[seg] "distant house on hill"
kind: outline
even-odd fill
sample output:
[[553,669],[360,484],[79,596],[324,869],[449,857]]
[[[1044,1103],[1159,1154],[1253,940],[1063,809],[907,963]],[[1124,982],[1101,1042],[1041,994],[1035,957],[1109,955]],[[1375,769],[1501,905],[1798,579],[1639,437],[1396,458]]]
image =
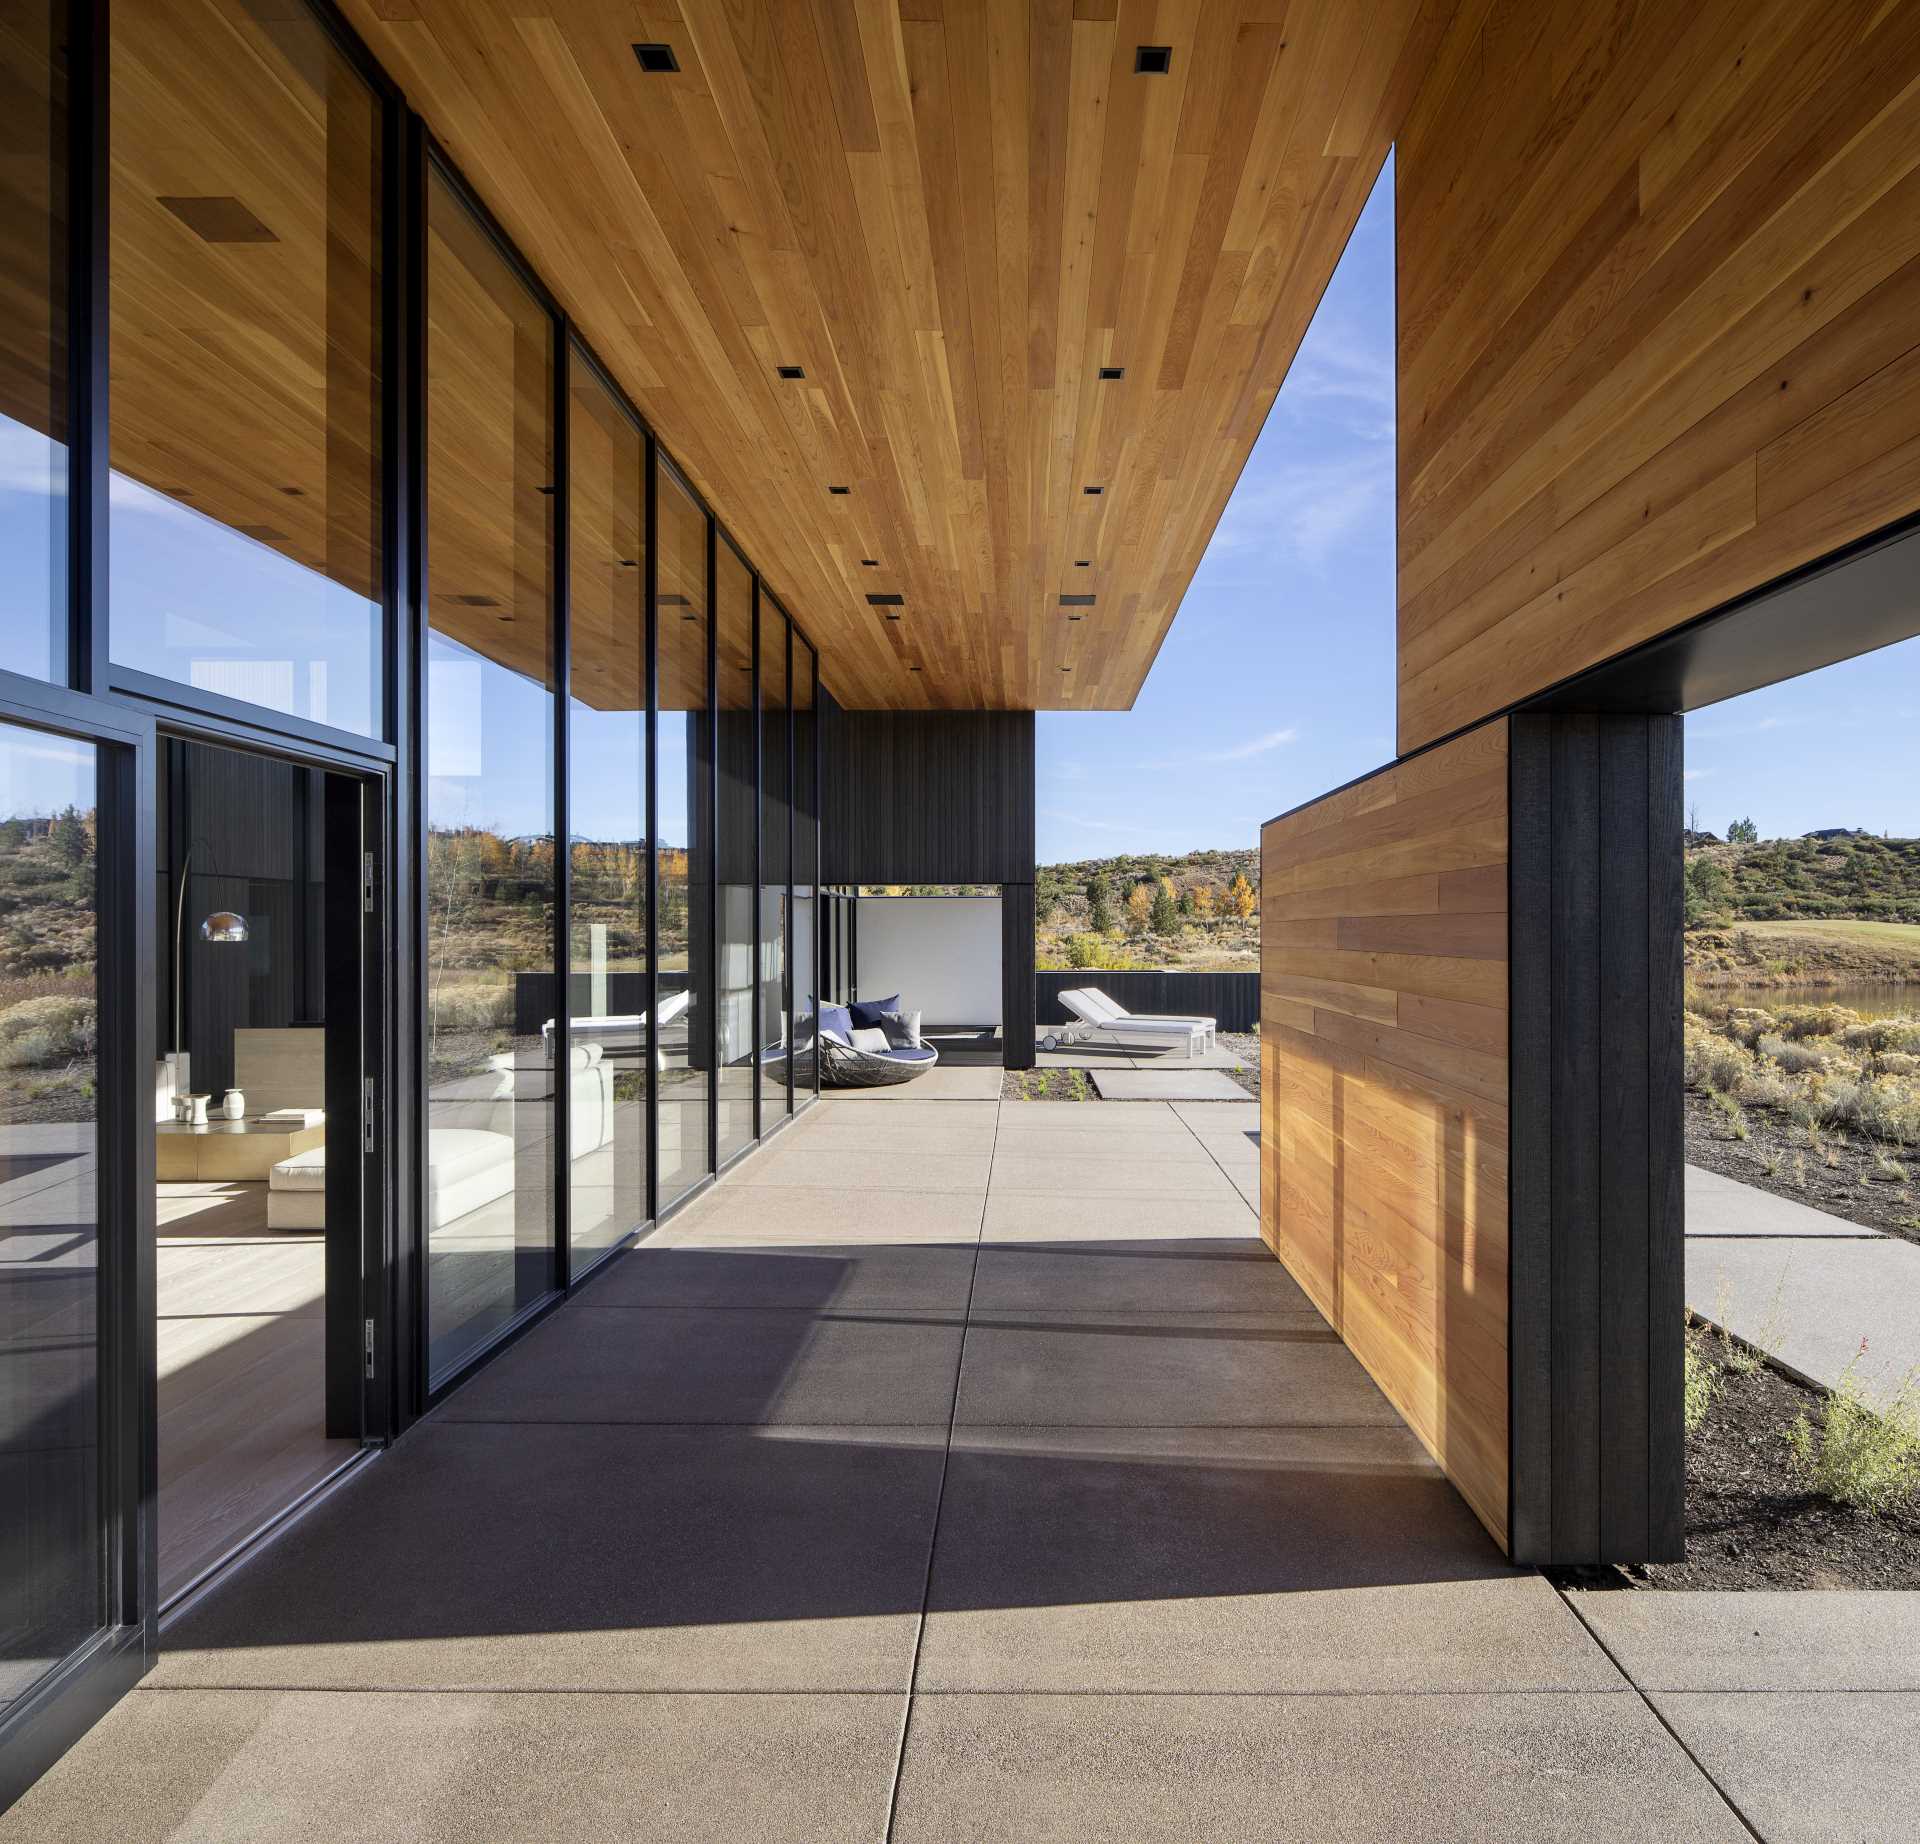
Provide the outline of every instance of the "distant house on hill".
[[1717,834],[1704,830],[1686,829],[1683,834],[1683,843],[1686,850],[1704,846],[1723,843]]
[[1840,839],[1865,838],[1872,836],[1866,829],[1833,828],[1810,831],[1802,835],[1805,839],[1817,841]]

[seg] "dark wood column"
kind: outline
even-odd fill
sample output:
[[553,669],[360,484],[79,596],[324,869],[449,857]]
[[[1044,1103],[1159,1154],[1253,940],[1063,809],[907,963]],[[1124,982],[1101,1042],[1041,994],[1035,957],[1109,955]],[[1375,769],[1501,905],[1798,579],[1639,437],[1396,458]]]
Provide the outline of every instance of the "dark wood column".
[[1540,1563],[1667,1560],[1683,1554],[1684,1458],[1681,1414],[1683,1197],[1681,1028],[1682,822],[1680,718],[1550,712],[1513,718],[1510,750],[1511,1244],[1510,1262],[1511,1548],[1515,1560]]

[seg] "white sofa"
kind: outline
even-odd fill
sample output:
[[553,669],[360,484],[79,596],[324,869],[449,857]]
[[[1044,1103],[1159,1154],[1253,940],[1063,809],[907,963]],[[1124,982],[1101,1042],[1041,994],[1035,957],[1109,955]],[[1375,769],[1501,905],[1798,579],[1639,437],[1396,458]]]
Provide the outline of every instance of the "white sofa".
[[[544,1108],[529,1121],[515,1121],[519,1101],[546,1103],[551,1097],[551,1069],[542,1059],[520,1064],[505,1054],[490,1059],[485,1073],[440,1084],[428,1097],[427,1170],[427,1228],[429,1235],[513,1191],[517,1124],[545,1138],[552,1130]],[[614,1071],[596,1043],[572,1048],[571,1115],[572,1157],[582,1158],[609,1142],[614,1134]],[[326,1151],[324,1146],[277,1163],[272,1169],[267,1203],[270,1230],[311,1230],[325,1227]]]

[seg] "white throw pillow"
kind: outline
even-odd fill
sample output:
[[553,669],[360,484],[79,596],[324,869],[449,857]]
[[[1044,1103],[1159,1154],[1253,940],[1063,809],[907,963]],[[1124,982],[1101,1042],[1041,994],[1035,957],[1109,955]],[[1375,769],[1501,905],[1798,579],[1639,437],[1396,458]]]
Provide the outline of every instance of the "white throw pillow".
[[855,1028],[851,1035],[854,1049],[881,1055],[887,1054],[892,1047],[885,1031],[878,1028]]
[[889,1011],[881,1013],[881,1025],[893,1047],[922,1048],[921,1027],[921,1011]]

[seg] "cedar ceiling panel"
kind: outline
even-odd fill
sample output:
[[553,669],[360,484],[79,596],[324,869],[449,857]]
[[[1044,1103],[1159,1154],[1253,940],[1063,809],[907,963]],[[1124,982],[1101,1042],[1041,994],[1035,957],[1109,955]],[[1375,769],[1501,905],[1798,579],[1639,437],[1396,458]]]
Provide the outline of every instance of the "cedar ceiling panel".
[[[820,649],[822,676],[846,705],[1122,709],[1137,695],[1456,0],[1298,0],[1284,8],[1254,0],[949,0],[939,8],[875,0],[690,0],[674,5],[512,0],[345,0],[350,18]],[[678,74],[643,74],[631,46],[652,39],[675,47]],[[1171,45],[1168,75],[1135,75],[1137,45]],[[1085,619],[1069,623],[1057,602],[1062,591],[1098,595]],[[865,596],[903,594],[906,618],[884,623]]]

